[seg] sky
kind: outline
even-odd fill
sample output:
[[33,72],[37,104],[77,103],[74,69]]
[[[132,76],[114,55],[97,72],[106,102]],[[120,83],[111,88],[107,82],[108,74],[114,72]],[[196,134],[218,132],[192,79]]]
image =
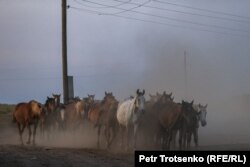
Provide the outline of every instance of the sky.
[[[165,91],[174,93],[176,101],[193,99],[197,102],[212,104],[219,100],[250,93],[250,12],[250,1],[242,0],[164,0],[68,0],[69,9],[67,10],[68,62],[68,74],[74,77],[74,96],[84,97],[94,93],[99,100],[103,97],[105,91],[111,92],[120,100],[135,94],[137,89],[145,89],[147,95]],[[43,103],[47,97],[55,93],[62,93],[61,33],[61,0],[0,0],[0,103],[17,103],[34,99]],[[184,52],[186,52],[186,67],[185,69]]]

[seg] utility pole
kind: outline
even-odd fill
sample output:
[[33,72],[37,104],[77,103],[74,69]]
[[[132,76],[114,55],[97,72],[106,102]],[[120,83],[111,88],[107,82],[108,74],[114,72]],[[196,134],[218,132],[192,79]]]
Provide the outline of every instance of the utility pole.
[[185,49],[184,54],[184,69],[185,75],[184,73],[185,77],[184,75],[185,79],[185,91],[186,101],[188,98],[188,85],[187,70],[187,53]]
[[69,99],[68,82],[68,78],[67,55],[67,0],[62,0],[61,2],[62,8],[61,6],[62,18],[62,66],[63,84],[63,91],[64,103],[66,103]]

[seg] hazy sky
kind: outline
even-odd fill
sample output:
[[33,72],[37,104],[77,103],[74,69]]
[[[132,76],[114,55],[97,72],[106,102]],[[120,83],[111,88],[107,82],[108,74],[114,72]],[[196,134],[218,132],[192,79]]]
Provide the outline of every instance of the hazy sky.
[[[207,103],[232,96],[250,93],[250,4],[250,0],[163,0],[147,2],[147,0],[122,0],[118,2],[114,0],[68,0],[68,4],[72,7],[68,9],[68,74],[74,76],[75,95],[83,97],[89,94],[96,94],[97,98],[102,98],[105,91],[112,91],[120,100],[134,94],[137,88],[143,89],[152,94],[165,90],[173,93],[178,102],[188,95],[188,99],[194,99],[198,102]],[[35,99],[42,102],[53,93],[62,93],[61,54],[61,0],[0,0],[0,103],[15,103]],[[185,84],[184,50],[187,54],[187,91]],[[96,11],[101,15],[86,12],[86,10]],[[140,3],[146,6],[138,7]]]

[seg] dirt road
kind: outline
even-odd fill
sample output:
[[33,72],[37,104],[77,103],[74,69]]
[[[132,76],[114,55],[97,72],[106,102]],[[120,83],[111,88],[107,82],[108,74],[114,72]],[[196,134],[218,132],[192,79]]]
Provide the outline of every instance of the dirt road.
[[104,167],[125,167],[134,166],[133,158],[133,154],[114,153],[110,153],[105,150],[85,149],[56,148],[48,147],[36,147],[28,146],[6,145],[0,145],[0,166],[3,167],[45,167],[43,166],[50,167],[86,167],[95,167],[99,166]]

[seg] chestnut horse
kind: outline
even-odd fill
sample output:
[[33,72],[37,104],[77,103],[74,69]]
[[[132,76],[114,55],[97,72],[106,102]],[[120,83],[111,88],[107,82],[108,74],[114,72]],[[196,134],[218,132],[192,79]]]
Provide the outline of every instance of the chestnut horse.
[[113,141],[116,136],[116,131],[118,126],[118,122],[116,117],[116,113],[118,105],[118,101],[115,98],[112,93],[109,93],[105,92],[105,96],[102,102],[102,112],[100,113],[99,120],[98,120],[103,127],[104,125],[105,131],[104,130],[106,139],[107,147],[108,148],[110,147]]
[[32,132],[31,127],[32,123],[34,125],[33,134],[33,138],[32,142],[34,146],[35,144],[35,139],[37,126],[39,121],[42,110],[42,108],[41,104],[34,100],[32,100],[27,103],[21,103],[17,104],[13,113],[13,122],[16,122],[18,127],[21,144],[23,145],[23,142],[22,135],[26,125],[29,131],[29,137],[27,143],[27,144],[31,144],[30,143]]
[[163,149],[170,149],[170,143],[172,138],[172,134],[175,127],[178,122],[181,118],[182,114],[182,111],[181,106],[174,102],[173,103],[173,98],[171,98],[172,93],[170,96],[164,92],[163,94],[153,106],[151,109],[155,118],[158,120],[158,125],[159,123],[160,128],[156,133],[157,139],[156,137],[157,142],[161,142],[162,148]]

